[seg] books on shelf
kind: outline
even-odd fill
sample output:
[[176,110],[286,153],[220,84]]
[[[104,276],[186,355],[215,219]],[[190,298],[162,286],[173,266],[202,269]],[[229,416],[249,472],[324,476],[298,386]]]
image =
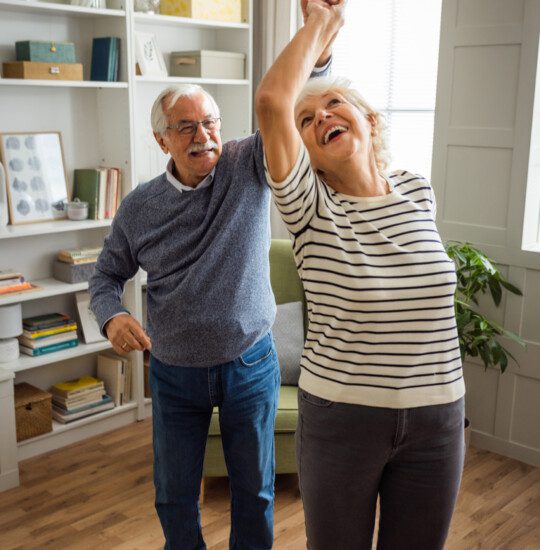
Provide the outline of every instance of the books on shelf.
[[22,336],[32,340],[45,338],[66,332],[76,331],[77,327],[77,323],[71,320],[63,324],[52,327],[35,330],[29,330],[25,329],[23,324],[23,332]]
[[38,349],[46,347],[52,345],[60,343],[68,342],[72,340],[77,339],[77,334],[76,330],[70,330],[72,331],[63,332],[45,337],[32,339],[27,337],[23,335],[19,336],[19,343],[24,346],[34,349]]
[[95,377],[89,376],[84,376],[79,378],[73,379],[53,385],[49,391],[54,395],[58,395],[64,397],[72,397],[76,395],[81,394],[90,390],[103,389],[104,387],[103,381]]
[[122,405],[131,400],[131,389],[132,369],[131,362],[129,358],[118,355],[113,352],[102,352],[98,355],[97,372],[97,376],[104,381],[106,393],[113,398],[115,405]]
[[94,247],[92,248],[70,249],[63,249],[58,252],[57,257],[59,261],[70,264],[75,265],[94,263],[97,261],[98,257],[102,250],[102,247]]
[[103,380],[92,376],[83,376],[83,377],[55,384],[48,390],[52,393],[53,414],[53,418],[61,423],[65,423],[107,410],[112,409],[115,405],[114,401],[105,391],[105,386]]
[[50,345],[43,346],[38,348],[31,348],[21,344],[19,344],[19,348],[21,352],[31,356],[36,356],[54,352],[74,347],[78,345],[78,339],[74,339],[69,341]]
[[105,394],[97,401],[67,410],[60,408],[53,403],[52,410],[53,419],[61,423],[66,424],[75,420],[83,418],[108,410],[113,409],[115,405],[111,397]]
[[68,321],[70,321],[70,317],[66,314],[60,313],[52,313],[50,314],[40,315],[29,318],[23,319],[23,328],[30,331],[35,330],[49,329],[58,326],[64,325]]
[[121,189],[121,172],[119,168],[115,168],[99,167],[100,168],[78,169],[74,169],[73,199],[78,198],[82,201],[88,202],[89,211],[88,218],[95,220],[109,219],[113,218],[116,212],[120,201]]
[[70,319],[68,315],[61,313],[50,313],[52,314],[40,315],[23,319],[23,333],[18,337],[20,350],[21,352],[31,356],[36,356],[58,351],[73,347],[78,346],[77,323]]
[[34,288],[30,282],[25,281],[24,276],[20,272],[8,271],[0,271],[0,295],[27,290]]

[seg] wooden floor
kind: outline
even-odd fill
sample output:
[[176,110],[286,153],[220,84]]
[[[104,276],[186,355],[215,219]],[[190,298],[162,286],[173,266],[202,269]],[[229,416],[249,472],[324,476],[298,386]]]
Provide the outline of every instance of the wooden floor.
[[[82,549],[149,550],[162,548],[163,542],[161,531],[153,506],[151,426],[148,420],[28,461],[21,464],[21,487],[0,494],[0,549]],[[490,453],[471,449],[465,470],[461,493],[446,550],[501,549],[540,550],[540,469]],[[303,513],[295,476],[279,476],[276,483],[275,550],[299,550],[305,548]],[[209,550],[228,549],[228,488],[226,478],[208,482],[205,503],[202,510],[204,533]]]

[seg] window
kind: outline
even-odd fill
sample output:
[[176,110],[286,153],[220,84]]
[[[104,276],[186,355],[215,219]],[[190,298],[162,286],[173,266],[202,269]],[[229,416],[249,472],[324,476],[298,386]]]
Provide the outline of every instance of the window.
[[441,0],[354,0],[348,2],[345,25],[341,31],[334,46],[332,74],[348,77],[369,103],[385,115],[388,128],[388,143],[391,155],[390,169],[403,168],[430,178],[436,86],[441,7]]

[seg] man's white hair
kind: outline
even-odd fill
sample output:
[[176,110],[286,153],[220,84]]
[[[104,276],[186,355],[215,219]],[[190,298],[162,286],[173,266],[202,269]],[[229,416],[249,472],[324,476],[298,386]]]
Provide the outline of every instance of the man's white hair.
[[374,109],[370,105],[356,89],[352,88],[351,81],[346,78],[338,76],[334,77],[329,76],[323,77],[311,78],[303,88],[298,97],[295,106],[295,110],[301,101],[308,97],[317,96],[333,91],[337,92],[358,109],[364,113],[372,115],[376,121],[376,125],[372,137],[373,148],[377,165],[379,170],[383,171],[388,167],[389,157],[386,141],[386,124],[383,115]]
[[182,84],[169,87],[162,91],[155,100],[151,112],[151,126],[153,131],[160,134],[164,133],[167,129],[168,123],[165,110],[170,110],[180,98],[189,97],[203,93],[209,98],[214,108],[216,116],[219,116],[219,107],[211,94],[210,94],[200,86],[195,84]]

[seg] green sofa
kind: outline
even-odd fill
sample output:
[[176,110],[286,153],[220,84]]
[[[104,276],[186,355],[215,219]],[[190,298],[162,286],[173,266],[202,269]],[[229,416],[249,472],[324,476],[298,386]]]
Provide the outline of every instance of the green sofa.
[[[296,473],[296,464],[294,440],[298,414],[297,391],[297,386],[281,386],[275,429],[276,473]],[[271,244],[270,257],[270,265],[271,283],[277,304],[302,301],[305,305],[303,289],[295,266],[291,244],[289,240],[278,240],[274,239]],[[217,408],[215,408],[212,416],[208,439],[206,447],[201,488],[201,503],[204,499],[204,478],[228,476],[223,454]]]

